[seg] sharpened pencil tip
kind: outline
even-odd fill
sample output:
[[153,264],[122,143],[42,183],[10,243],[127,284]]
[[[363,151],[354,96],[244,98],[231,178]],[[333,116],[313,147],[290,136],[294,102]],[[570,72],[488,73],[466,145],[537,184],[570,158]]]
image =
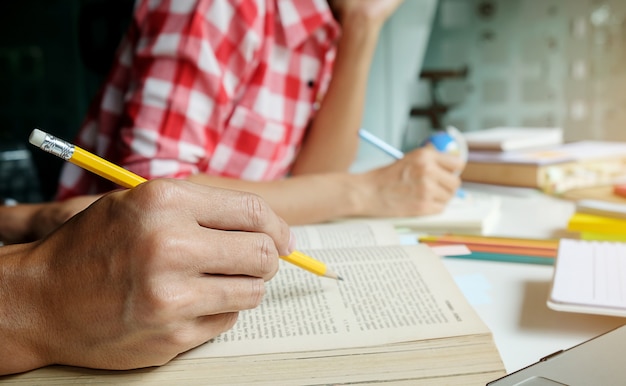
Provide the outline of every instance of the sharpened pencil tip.
[[329,278],[336,280],[338,280],[343,281],[344,279],[342,278],[337,274],[336,273],[329,270],[327,270],[323,276]]

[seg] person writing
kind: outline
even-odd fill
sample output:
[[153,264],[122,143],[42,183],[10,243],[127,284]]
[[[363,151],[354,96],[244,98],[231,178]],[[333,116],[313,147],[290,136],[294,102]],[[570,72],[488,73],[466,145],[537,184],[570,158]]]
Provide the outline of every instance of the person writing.
[[[139,0],[135,6],[133,23],[121,45],[110,75],[77,137],[76,144],[148,179],[163,177],[183,178],[201,184],[256,193],[265,199],[274,210],[290,224],[316,223],[344,217],[381,217],[426,215],[441,212],[460,184],[458,173],[463,167],[462,160],[427,147],[413,151],[393,164],[364,173],[352,174],[347,171],[356,156],[368,74],[380,30],[403,0],[200,0],[193,2],[155,1]],[[57,203],[5,209],[4,216],[13,220],[0,233],[5,240],[21,240],[41,236],[95,199],[91,194],[101,194],[117,187],[69,164],[62,173]]]
[[287,255],[293,251],[294,240],[286,223],[257,195],[203,186],[185,181],[161,179],[146,182],[133,189],[108,193],[44,238],[31,243],[0,246],[0,375],[22,372],[53,364],[60,364],[102,369],[131,369],[165,364],[177,355],[209,340],[233,326],[240,311],[257,307],[263,298],[265,282],[277,273],[279,255]]

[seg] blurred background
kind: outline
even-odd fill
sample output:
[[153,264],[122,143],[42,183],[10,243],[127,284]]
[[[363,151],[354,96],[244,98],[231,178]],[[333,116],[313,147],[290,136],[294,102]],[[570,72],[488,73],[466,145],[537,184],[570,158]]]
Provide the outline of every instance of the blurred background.
[[40,128],[68,140],[72,140],[85,114],[91,100],[109,68],[113,54],[131,16],[133,0],[22,0],[0,2],[0,197],[10,197],[22,202],[33,202],[51,199],[55,192],[60,168],[64,161],[42,151],[34,151],[27,138],[34,127]]
[[597,139],[626,140],[626,36],[626,2],[621,0],[606,1],[590,0],[511,0],[487,1],[441,0],[426,52],[423,68],[439,69],[468,67],[466,79],[458,79],[443,85],[439,91],[444,104],[456,105],[449,115],[449,122],[464,130],[475,130],[498,126],[564,127],[566,140]]
[[[566,141],[585,139],[626,140],[626,0],[406,0],[383,30],[370,76],[363,127],[403,150],[413,149],[432,131],[452,124],[464,132],[500,126],[533,127],[563,127]],[[32,151],[27,140],[31,129],[39,127],[71,141],[78,128],[90,102],[107,71],[114,51],[129,20],[134,0],[21,0],[0,2],[0,172],[0,196],[30,202],[49,199],[53,196],[62,160],[40,151]],[[358,157],[369,158],[376,149],[363,148]]]
[[[450,123],[465,132],[500,126],[531,127],[562,127],[567,141],[588,139],[626,140],[626,67],[626,1],[617,0],[407,0],[385,28],[373,70],[367,99],[370,104],[364,124],[391,143],[406,150],[414,148],[426,137],[432,128],[441,128]],[[416,12],[424,30],[410,24]]]

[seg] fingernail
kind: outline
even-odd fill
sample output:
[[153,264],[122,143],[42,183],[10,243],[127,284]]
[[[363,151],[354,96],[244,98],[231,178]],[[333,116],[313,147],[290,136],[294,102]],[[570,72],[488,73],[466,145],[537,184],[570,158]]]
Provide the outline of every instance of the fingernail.
[[295,251],[296,247],[296,237],[292,230],[290,230],[290,238],[288,248],[289,255],[290,254]]

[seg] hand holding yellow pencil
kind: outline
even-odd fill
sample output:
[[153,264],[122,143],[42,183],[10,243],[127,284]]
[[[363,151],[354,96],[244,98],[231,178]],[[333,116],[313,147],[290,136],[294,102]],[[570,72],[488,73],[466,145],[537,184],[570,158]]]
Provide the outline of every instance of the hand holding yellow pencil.
[[[111,181],[121,186],[128,188],[132,188],[148,180],[108,161],[81,148],[42,131],[38,129],[34,129],[29,138],[29,142],[45,151],[50,153]],[[298,251],[295,251],[288,256],[281,256],[282,259],[317,275],[327,277],[338,280],[344,280],[335,273],[328,269],[324,263]]]
[[34,129],[29,138],[29,142],[43,150],[59,157],[95,174],[126,188],[132,188],[147,180],[129,171],[83,149],[42,131],[38,129]]

